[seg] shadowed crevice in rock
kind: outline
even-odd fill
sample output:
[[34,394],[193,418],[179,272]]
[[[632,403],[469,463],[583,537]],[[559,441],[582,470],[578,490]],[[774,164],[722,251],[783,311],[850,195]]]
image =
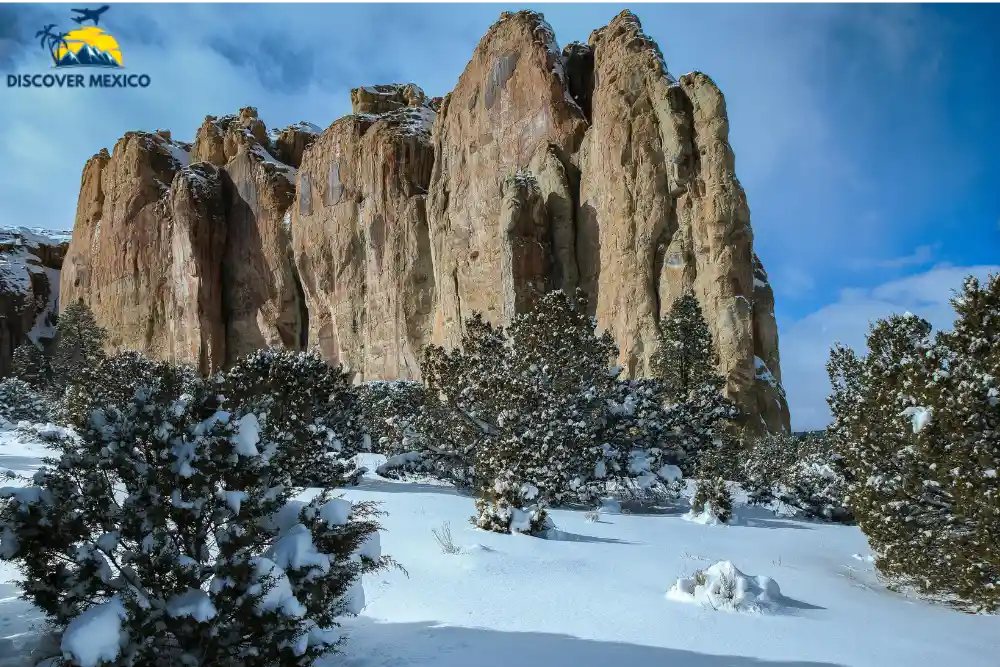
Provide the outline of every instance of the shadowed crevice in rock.
[[588,122],[592,119],[592,109],[591,102],[594,86],[594,57],[593,50],[587,45],[580,42],[572,42],[564,47],[562,56],[567,78],[567,85],[570,93],[583,112]]

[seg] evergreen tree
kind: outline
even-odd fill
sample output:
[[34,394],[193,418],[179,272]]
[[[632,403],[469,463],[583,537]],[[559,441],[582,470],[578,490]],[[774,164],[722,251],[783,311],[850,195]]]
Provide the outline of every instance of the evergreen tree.
[[0,381],[0,418],[15,424],[21,421],[26,421],[34,423],[47,421],[49,417],[45,402],[32,386],[17,378],[6,378]]
[[728,523],[732,517],[732,498],[725,484],[724,480],[720,477],[704,477],[698,480],[695,492],[691,502],[692,510],[696,513],[709,513],[723,523]]
[[[272,457],[276,465],[289,472],[299,485],[324,487],[343,477],[347,466],[344,460],[358,453],[362,442],[356,395],[353,391],[347,374],[327,364],[317,351],[299,352],[279,348],[254,351],[237,362],[220,380],[221,388],[227,399],[224,407],[239,412],[253,412],[266,417],[261,425],[262,437],[278,446]],[[303,457],[299,451],[291,451],[293,447],[325,452],[323,457]],[[281,442],[288,442],[290,447],[281,447]]]
[[93,375],[105,386],[76,392],[75,429],[79,440],[56,442],[58,457],[23,486],[4,488],[0,508],[0,558],[15,562],[25,575],[20,584],[25,596],[45,612],[63,633],[63,654],[70,662],[82,660],[75,646],[84,621],[97,615],[119,630],[120,642],[115,664],[173,667],[307,666],[337,646],[337,616],[361,611],[360,575],[392,564],[379,552],[375,507],[365,503],[353,504],[326,491],[307,503],[291,500],[298,492],[294,471],[321,464],[327,453],[324,440],[305,435],[313,424],[306,416],[282,415],[280,428],[267,398],[285,392],[297,396],[298,387],[265,386],[257,400],[249,392],[229,400],[219,388],[241,389],[248,374],[204,380],[189,371],[131,353],[102,360]]
[[56,328],[56,345],[52,361],[53,382],[60,391],[71,384],[86,384],[94,381],[93,370],[104,357],[104,346],[107,336],[106,332],[98,325],[90,308],[82,300],[69,304],[59,317]]
[[595,335],[596,322],[586,315],[586,301],[579,291],[574,300],[559,291],[544,296],[533,311],[515,317],[509,328],[495,327],[475,313],[466,324],[460,349],[449,351],[433,346],[426,348],[421,368],[426,387],[425,402],[416,418],[407,424],[423,446],[424,469],[447,470],[450,478],[472,487],[486,503],[515,504],[525,499],[542,507],[553,504],[591,501],[603,486],[605,449],[604,444],[617,374],[608,364],[617,352],[609,334]]
[[[687,292],[675,301],[667,318],[660,323],[660,346],[651,361],[652,370],[659,384],[659,392],[664,402],[672,449],[676,452],[677,462],[686,475],[692,475],[701,464],[699,460],[702,455],[716,456],[717,469],[723,462],[713,451],[726,444],[729,424],[739,416],[735,403],[725,395],[725,381],[716,369],[714,346],[711,333],[697,300],[691,292]],[[720,468],[715,474],[726,474]]]
[[44,389],[51,383],[52,375],[51,366],[48,359],[42,350],[30,342],[19,346],[13,351],[11,364],[12,376],[23,381],[36,390]]
[[673,402],[683,402],[693,393],[708,385],[720,389],[725,383],[715,368],[715,352],[710,328],[694,295],[689,291],[681,295],[674,303],[667,318],[660,322],[660,344],[651,361],[653,373],[663,382],[665,395]]
[[930,324],[911,315],[893,316],[874,325],[868,337],[869,354],[862,359],[846,348],[834,348],[829,366],[834,392],[829,400],[835,420],[829,431],[843,455],[848,473],[848,502],[876,554],[876,567],[891,580],[929,593],[950,595],[983,609],[1000,608],[1000,540],[997,472],[1000,468],[1000,417],[997,378],[1000,367],[1000,280],[993,276],[985,288],[971,278],[953,301],[958,316],[953,330],[930,338]]
[[369,381],[358,387],[358,402],[362,425],[366,441],[365,450],[390,456],[401,454],[412,450],[412,440],[415,434],[410,426],[425,402],[425,392],[422,383],[411,381]]

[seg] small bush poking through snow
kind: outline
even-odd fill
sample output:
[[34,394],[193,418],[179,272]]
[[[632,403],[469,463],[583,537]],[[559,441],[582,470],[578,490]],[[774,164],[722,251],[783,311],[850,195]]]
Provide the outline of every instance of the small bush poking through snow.
[[530,503],[537,493],[537,489],[531,488],[526,491],[526,485],[519,485],[498,481],[492,488],[483,490],[476,501],[476,515],[471,518],[472,523],[482,529],[500,533],[519,533],[531,535],[539,535],[552,528],[553,524],[546,511],[538,506]]
[[691,502],[691,519],[703,523],[728,523],[732,517],[732,498],[722,477],[698,480],[695,492]]
[[460,553],[461,549],[455,545],[453,539],[449,522],[444,522],[439,529],[432,529],[432,534],[442,550],[442,553],[451,555]]
[[774,580],[768,577],[746,575],[728,561],[721,561],[708,568],[696,572],[690,577],[680,579],[667,591],[667,598],[675,601],[688,602],[703,605],[718,610],[756,612],[778,603],[781,599],[780,588]]
[[393,564],[380,553],[375,507],[369,503],[352,504],[325,491],[307,504],[290,500],[299,491],[293,477],[310,466],[323,466],[327,453],[326,438],[312,436],[307,409],[285,412],[279,422],[272,421],[265,398],[283,392],[280,386],[260,386],[260,401],[245,393],[235,410],[226,410],[226,377],[203,380],[182,369],[133,354],[104,361],[92,375],[105,381],[77,392],[74,402],[79,440],[58,439],[54,446],[60,457],[34,475],[33,486],[0,488],[0,558],[14,562],[23,571],[22,592],[63,631],[62,653],[73,664],[89,667],[106,662],[147,667],[189,666],[306,667],[338,645],[337,617],[360,612],[364,604],[360,575]]

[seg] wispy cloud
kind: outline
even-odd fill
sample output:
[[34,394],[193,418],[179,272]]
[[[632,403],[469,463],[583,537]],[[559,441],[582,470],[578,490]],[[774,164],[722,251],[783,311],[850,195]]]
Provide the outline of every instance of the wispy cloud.
[[893,313],[911,312],[927,320],[936,328],[949,329],[955,317],[949,301],[969,274],[984,278],[989,274],[1000,272],[1000,264],[965,267],[940,267],[868,288],[843,289],[836,301],[820,308],[797,320],[781,322],[780,351],[783,383],[789,398],[793,430],[807,430],[825,427],[829,420],[829,413],[825,400],[830,392],[825,368],[831,346],[837,341],[864,353],[865,337],[870,323]]
[[933,263],[936,251],[940,248],[940,243],[921,245],[915,248],[912,253],[896,257],[880,259],[860,257],[849,260],[849,265],[856,270],[867,270],[876,269],[889,271],[924,266]]

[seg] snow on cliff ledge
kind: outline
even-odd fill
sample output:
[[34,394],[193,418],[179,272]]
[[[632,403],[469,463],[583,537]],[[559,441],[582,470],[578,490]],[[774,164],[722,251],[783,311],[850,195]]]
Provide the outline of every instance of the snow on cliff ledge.
[[[36,315],[34,325],[27,335],[36,345],[42,339],[54,336],[54,315],[58,307],[59,281],[60,272],[58,266],[53,266],[53,254],[50,249],[69,244],[70,233],[52,231],[35,228],[0,226],[0,293],[12,294],[22,298],[13,302],[20,312],[33,302]],[[37,279],[32,279],[39,274],[43,274],[48,287],[47,294],[35,294]],[[61,264],[61,253],[56,253],[60,258],[57,264]]]

